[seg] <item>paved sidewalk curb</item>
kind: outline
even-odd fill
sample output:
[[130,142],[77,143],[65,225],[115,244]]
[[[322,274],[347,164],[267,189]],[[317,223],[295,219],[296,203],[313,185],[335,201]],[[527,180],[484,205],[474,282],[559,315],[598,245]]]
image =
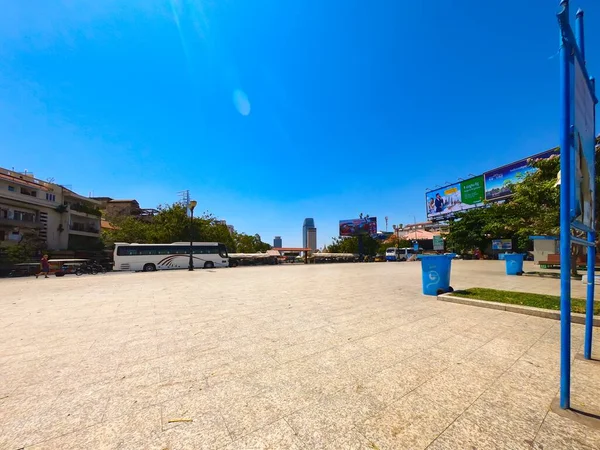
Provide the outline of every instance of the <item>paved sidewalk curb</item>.
[[[560,311],[550,310],[526,306],[479,300],[475,299],[471,299],[453,296],[449,294],[442,294],[437,296],[438,300],[454,303],[480,307],[499,310],[528,315],[557,320],[560,320]],[[571,323],[585,324],[585,314],[571,313]],[[594,316],[593,321],[593,327],[600,327],[600,316]]]

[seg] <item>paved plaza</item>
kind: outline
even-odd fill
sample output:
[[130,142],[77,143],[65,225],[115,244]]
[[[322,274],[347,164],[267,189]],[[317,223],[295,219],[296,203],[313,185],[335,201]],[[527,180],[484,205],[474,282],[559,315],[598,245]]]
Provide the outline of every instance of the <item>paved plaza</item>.
[[[8,449],[380,449],[600,449],[600,429],[580,424],[549,411],[559,387],[559,321],[439,301],[420,294],[420,265],[416,262],[262,267],[151,273],[117,273],[104,275],[42,279],[1,279],[0,324],[0,449]],[[504,276],[502,261],[454,261],[451,284],[456,288],[484,287],[558,294],[559,281],[554,279]],[[583,346],[583,326],[573,325],[573,405],[589,411],[600,411],[600,364],[574,359]],[[600,357],[600,330],[596,329],[594,357]],[[574,281],[574,296],[585,297],[584,286]]]

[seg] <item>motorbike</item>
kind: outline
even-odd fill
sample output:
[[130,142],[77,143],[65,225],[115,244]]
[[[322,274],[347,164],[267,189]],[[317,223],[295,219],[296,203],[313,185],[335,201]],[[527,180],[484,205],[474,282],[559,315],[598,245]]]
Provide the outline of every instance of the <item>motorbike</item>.
[[77,276],[80,276],[85,273],[86,274],[90,274],[95,275],[100,272],[104,274],[105,272],[106,274],[106,268],[100,264],[99,264],[95,262],[90,262],[92,263],[86,263],[77,268],[75,272]]

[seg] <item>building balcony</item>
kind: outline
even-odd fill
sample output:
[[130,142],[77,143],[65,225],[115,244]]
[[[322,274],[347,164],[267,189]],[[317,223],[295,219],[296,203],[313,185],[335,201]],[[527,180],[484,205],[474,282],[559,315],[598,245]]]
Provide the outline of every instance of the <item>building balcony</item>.
[[37,220],[24,220],[4,218],[0,218],[0,226],[11,227],[27,228],[32,229],[38,229],[42,228],[42,223]]
[[69,234],[75,234],[85,236],[96,237],[100,237],[100,230],[97,226],[90,224],[84,224],[74,223],[69,226]]
[[69,203],[69,210],[72,214],[76,214],[81,215],[88,217],[101,217],[101,212],[97,206],[84,203]]
[[96,213],[92,214],[91,213],[74,209],[72,208],[73,207],[69,208],[69,213],[76,216],[83,217],[90,219],[98,219],[99,221],[100,216],[95,214]]

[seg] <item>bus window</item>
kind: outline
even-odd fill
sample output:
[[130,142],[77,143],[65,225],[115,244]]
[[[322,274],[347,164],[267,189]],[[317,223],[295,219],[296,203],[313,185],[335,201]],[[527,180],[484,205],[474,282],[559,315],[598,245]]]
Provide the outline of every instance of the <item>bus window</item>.
[[226,258],[228,257],[227,249],[225,245],[223,244],[219,244],[218,247],[218,252],[221,257]]
[[133,256],[138,255],[138,249],[127,246],[122,246],[118,248],[117,254],[120,256]]

